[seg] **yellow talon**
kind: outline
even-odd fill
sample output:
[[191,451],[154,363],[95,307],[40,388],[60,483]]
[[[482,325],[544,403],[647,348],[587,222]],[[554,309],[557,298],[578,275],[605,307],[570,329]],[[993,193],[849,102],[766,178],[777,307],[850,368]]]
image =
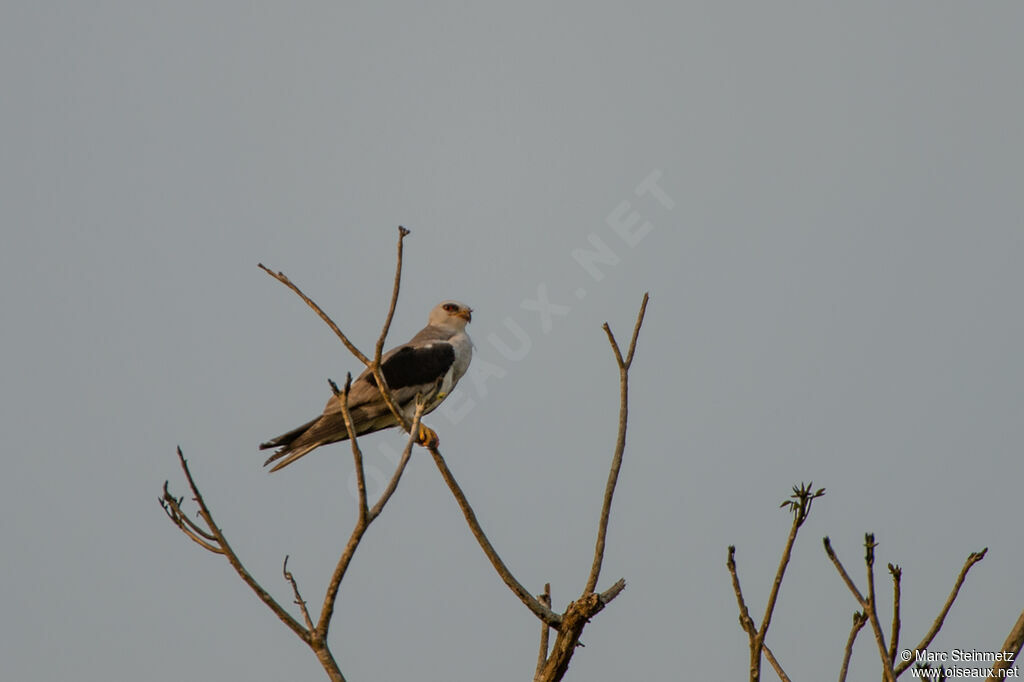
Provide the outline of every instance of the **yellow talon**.
[[435,431],[421,423],[419,426],[419,431],[417,441],[420,445],[429,448],[436,448],[439,444],[439,439]]

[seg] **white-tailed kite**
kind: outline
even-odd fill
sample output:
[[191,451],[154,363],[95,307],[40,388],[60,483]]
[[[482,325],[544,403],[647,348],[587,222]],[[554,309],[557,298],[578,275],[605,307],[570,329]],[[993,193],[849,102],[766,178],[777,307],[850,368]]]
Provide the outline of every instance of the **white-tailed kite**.
[[[424,413],[429,413],[440,404],[466,372],[472,357],[472,343],[464,328],[471,320],[471,308],[462,303],[449,300],[438,304],[430,313],[427,325],[408,342],[390,350],[382,356],[381,369],[397,407],[411,421],[415,411],[417,394],[421,394],[427,405]],[[328,401],[322,415],[315,419],[260,445],[260,449],[279,448],[265,463],[279,462],[270,471],[279,470],[320,446],[349,439],[339,396],[332,396]],[[351,385],[348,401],[349,410],[356,435],[367,434],[397,425],[397,421],[382,397],[373,374],[368,368]],[[436,445],[438,435],[421,423],[418,439],[421,444]]]

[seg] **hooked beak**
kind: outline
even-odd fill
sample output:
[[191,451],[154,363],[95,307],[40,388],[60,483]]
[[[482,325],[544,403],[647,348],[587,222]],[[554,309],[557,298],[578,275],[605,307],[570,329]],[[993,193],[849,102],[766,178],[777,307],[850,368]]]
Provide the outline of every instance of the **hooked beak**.
[[466,320],[467,322],[471,322],[471,317],[472,309],[468,308],[460,311],[455,315],[461,318]]

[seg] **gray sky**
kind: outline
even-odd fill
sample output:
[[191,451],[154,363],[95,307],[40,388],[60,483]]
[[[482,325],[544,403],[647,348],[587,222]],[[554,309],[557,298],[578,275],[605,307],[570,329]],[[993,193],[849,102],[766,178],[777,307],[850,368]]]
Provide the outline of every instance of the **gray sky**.
[[[473,305],[477,366],[497,375],[464,382],[459,423],[439,412],[428,419],[488,534],[519,579],[536,591],[550,580],[558,610],[583,589],[615,430],[617,375],[600,324],[606,320],[625,338],[645,289],[652,297],[633,372],[630,433],[601,586],[625,576],[628,589],[587,628],[569,679],[743,679],[748,658],[725,565],[726,545],[737,544],[742,583],[756,613],[761,611],[790,519],[776,506],[801,479],[829,488],[800,537],[768,641],[794,680],[834,677],[855,605],[819,546],[826,533],[863,585],[863,532],[877,533],[880,585],[887,561],[904,567],[904,640],[915,644],[934,617],[967,553],[988,546],[932,650],[998,647],[1023,606],[1018,496],[1022,469],[1024,225],[1020,3],[1010,2],[582,4],[423,5],[115,2],[6,3],[0,12],[2,263],[3,430],[8,454],[0,499],[0,669],[9,680],[323,679],[315,659],[237,579],[223,560],[198,550],[167,523],[155,501],[165,478],[184,493],[173,450],[180,442],[226,534],[262,583],[287,602],[280,566],[284,553],[310,601],[318,598],[354,520],[349,449],[333,445],[270,477],[256,444],[316,415],[329,393],[324,380],[359,368],[323,324],[255,263],[286,271],[368,350],[386,311],[397,224],[410,227],[403,292],[391,339],[400,343],[421,327],[432,304],[449,296]],[[431,462],[417,451],[395,498],[365,540],[342,587],[331,640],[349,680],[522,680],[531,678],[539,626],[488,565]],[[364,439],[371,472],[388,470],[397,434]],[[598,239],[614,254],[597,279],[572,256]],[[875,651],[866,631],[857,646],[851,679],[877,679]],[[544,320],[527,305],[541,290],[566,313]],[[609,224],[632,219],[639,238],[629,245]],[[653,173],[665,196],[635,192]],[[491,335],[521,352],[502,354]]]

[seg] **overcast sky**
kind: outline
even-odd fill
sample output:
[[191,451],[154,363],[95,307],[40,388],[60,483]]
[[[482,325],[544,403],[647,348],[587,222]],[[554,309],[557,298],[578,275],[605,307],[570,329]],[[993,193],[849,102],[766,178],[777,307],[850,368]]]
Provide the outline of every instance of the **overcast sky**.
[[[1024,191],[1023,7],[1017,2],[507,3],[499,8],[471,4],[112,2],[6,2],[0,10],[2,277],[2,430],[7,453],[0,500],[0,671],[5,680],[323,680],[314,656],[243,586],[223,559],[199,550],[168,523],[156,502],[163,481],[185,494],[173,449],[180,443],[220,524],[253,573],[284,603],[291,600],[279,570],[285,554],[309,601],[317,602],[355,519],[349,448],[331,445],[270,476],[257,444],[319,414],[333,379],[360,368],[317,317],[255,264],[286,271],[368,352],[381,326],[390,292],[397,224],[408,226],[404,286],[390,341],[408,340],[438,301],[453,297],[473,306],[474,370],[451,405],[427,419],[489,536],[519,580],[537,593],[550,580],[558,611],[583,590],[617,423],[617,374],[601,322],[626,339],[644,290],[652,295],[633,370],[630,435],[613,511],[601,590],[623,576],[629,586],[585,631],[567,680],[745,679],[748,654],[725,566],[726,546],[736,544],[742,582],[758,620],[790,522],[778,505],[801,480],[828,488],[799,537],[768,642],[794,680],[835,679],[855,604],[820,548],[826,534],[863,586],[863,532],[877,533],[879,585],[887,589],[886,562],[902,565],[905,644],[917,643],[933,620],[967,554],[987,546],[932,650],[997,648],[1024,606],[1019,502],[1024,434]],[[540,626],[491,569],[428,456],[417,449],[397,493],[360,548],[342,587],[330,641],[348,680],[528,680],[532,675]],[[364,438],[371,483],[389,469],[403,440],[394,432]],[[850,679],[878,679],[875,645],[863,632]]]

